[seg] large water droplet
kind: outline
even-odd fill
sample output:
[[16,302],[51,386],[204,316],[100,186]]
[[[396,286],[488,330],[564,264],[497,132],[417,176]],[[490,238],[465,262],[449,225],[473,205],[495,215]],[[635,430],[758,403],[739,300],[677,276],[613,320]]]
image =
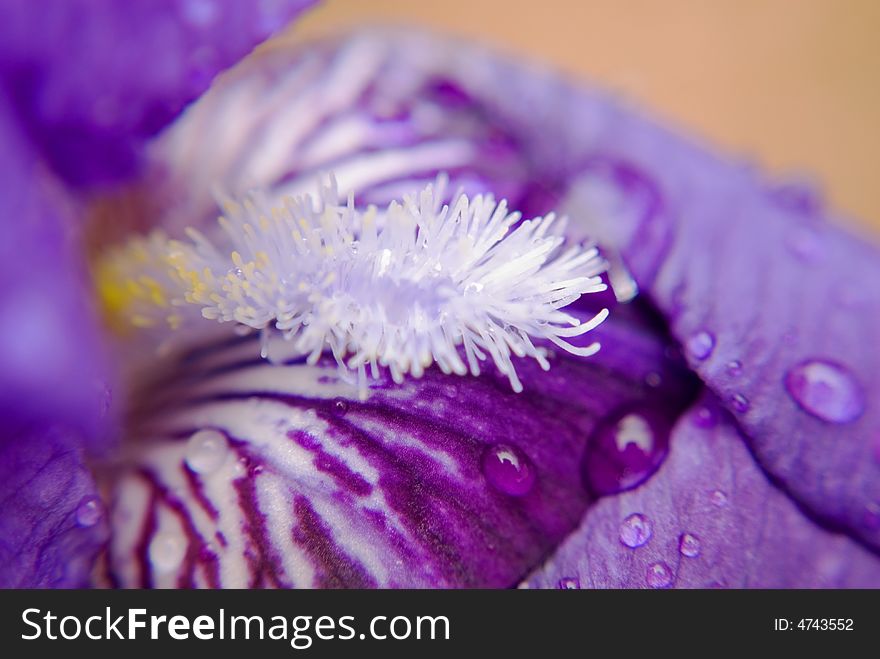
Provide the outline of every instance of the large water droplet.
[[694,358],[698,360],[705,360],[710,356],[715,346],[715,337],[710,333],[704,330],[696,333],[689,337],[686,342],[686,347],[689,354]]
[[621,524],[619,530],[619,537],[621,543],[630,548],[637,548],[643,546],[649,541],[653,533],[653,526],[651,520],[639,513],[635,513],[626,517]]
[[664,562],[661,561],[650,564],[646,571],[646,582],[649,587],[657,589],[671,587],[673,580],[673,574],[671,568]]
[[489,483],[500,492],[513,496],[522,496],[530,492],[534,485],[536,478],[535,470],[528,458],[517,448],[506,444],[498,444],[487,448],[484,452],[482,458],[482,471]]
[[557,585],[558,589],[580,589],[580,584],[579,579],[572,577],[564,577],[559,580]]
[[172,571],[180,565],[186,553],[186,544],[184,538],[172,533],[157,534],[150,543],[148,551],[149,559],[152,566],[156,571],[162,573]]
[[103,506],[99,498],[95,496],[87,496],[81,500],[76,510],[76,520],[78,525],[82,527],[91,527],[98,523],[103,514]]
[[194,472],[200,474],[208,474],[217,470],[225,462],[228,451],[228,446],[225,436],[216,430],[205,429],[198,431],[191,436],[187,443],[185,455],[186,464]]
[[800,407],[817,418],[833,423],[846,423],[854,421],[861,416],[865,408],[865,398],[863,390],[852,374],[843,366],[829,361],[821,360],[809,360],[799,364],[787,372],[785,379],[785,387],[789,394]]
[[343,416],[347,413],[349,409],[349,405],[348,401],[342,398],[336,398],[333,402],[333,412],[339,416]]
[[584,481],[589,490],[597,495],[612,494],[635,487],[645,481],[660,465],[667,454],[671,421],[664,411],[644,405],[624,407],[598,423],[588,442],[582,465]]
[[701,549],[701,544],[698,537],[690,533],[682,533],[679,538],[679,551],[682,556],[693,558],[699,556]]

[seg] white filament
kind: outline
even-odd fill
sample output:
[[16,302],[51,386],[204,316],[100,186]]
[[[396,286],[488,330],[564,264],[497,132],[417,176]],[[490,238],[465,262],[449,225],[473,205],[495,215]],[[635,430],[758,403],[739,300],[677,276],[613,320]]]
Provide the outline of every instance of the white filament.
[[511,357],[532,357],[548,370],[547,350],[533,344],[533,339],[547,340],[575,355],[586,356],[597,352],[598,343],[576,348],[565,340],[593,329],[608,315],[605,309],[585,323],[561,309],[584,294],[606,289],[599,276],[605,265],[594,245],[564,245],[564,238],[551,230],[555,215],[524,221],[511,230],[521,217],[488,195],[472,198],[459,193],[450,205],[441,205],[447,180],[441,176],[436,183],[381,212],[373,206],[363,211],[339,202],[334,180],[321,188],[319,198],[286,198],[282,207],[273,208],[258,196],[250,196],[242,203],[226,202],[227,216],[220,219],[222,230],[213,240],[194,230],[187,231],[191,242],[170,241],[167,262],[173,269],[167,280],[184,289],[170,294],[177,304],[197,304],[205,318],[234,323],[262,331],[265,339],[276,330],[313,364],[328,347],[342,368],[356,370],[365,396],[367,369],[374,378],[384,366],[399,384],[406,373],[418,378],[434,362],[446,373],[479,375],[481,361],[490,358],[516,391],[523,390]]

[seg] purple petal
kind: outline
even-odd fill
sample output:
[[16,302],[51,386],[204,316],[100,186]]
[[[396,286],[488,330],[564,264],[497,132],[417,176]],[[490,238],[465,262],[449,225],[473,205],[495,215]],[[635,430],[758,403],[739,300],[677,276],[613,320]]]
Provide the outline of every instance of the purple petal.
[[0,587],[73,587],[88,584],[92,561],[106,535],[106,527],[94,516],[101,512],[92,479],[84,464],[85,451],[103,452],[111,442],[108,413],[111,386],[105,356],[86,292],[88,288],[74,237],[66,234],[71,203],[43,167],[10,121],[7,104],[0,101],[0,212],[5,219],[4,237],[0,247],[0,503]]
[[34,421],[44,424],[58,423],[79,429],[92,448],[98,448],[106,439],[103,426],[110,384],[106,360],[89,295],[90,289],[80,255],[82,248],[67,221],[76,210],[64,192],[47,172],[11,121],[6,103],[0,101],[0,139],[4,146],[0,159],[0,209],[5,220],[4,238],[0,245],[0,407],[4,428],[0,435],[0,444]]
[[313,4],[313,0],[270,2],[191,0],[140,0],[122,3],[112,1],[14,0],[0,12],[0,57],[4,81],[11,89],[18,114],[57,172],[72,185],[89,186],[122,180],[137,171],[140,146],[206,89],[215,75],[248,53],[253,47]]
[[652,183],[663,203],[653,214],[631,215],[616,230],[623,255],[640,287],[662,311],[674,335],[682,342],[691,366],[737,416],[759,460],[792,495],[829,524],[844,527],[876,547],[880,546],[880,462],[876,457],[880,410],[871,403],[880,397],[880,354],[875,337],[880,335],[880,285],[880,251],[827,223],[828,217],[790,207],[752,173],[712,157],[647,124],[628,117],[594,148],[615,154],[602,157],[603,167],[588,167],[574,186],[600,185],[624,195],[619,171],[634,171]]
[[[605,414],[624,405],[674,415],[692,395],[692,380],[665,356],[664,343],[637,327],[619,325],[618,350],[587,361],[556,357],[548,374],[532,363],[518,365],[526,391],[515,395],[503,377],[491,372],[475,378],[444,375],[435,369],[400,386],[384,381],[363,402],[356,399],[356,384],[342,380],[333,363],[274,365],[259,359],[257,342],[248,338],[201,351],[175,364],[141,401],[126,449],[128,467],[114,477],[113,538],[110,553],[111,581],[126,586],[468,586],[511,587],[575,527],[591,499],[582,481],[581,462],[589,439]],[[637,374],[653,371],[665,384],[653,388]],[[610,342],[617,331],[611,323],[604,329]]]
[[530,587],[639,588],[704,588],[709,587],[756,588],[877,587],[880,583],[880,558],[844,534],[831,532],[809,520],[785,493],[773,486],[757,466],[729,413],[710,395],[680,418],[673,433],[670,456],[655,476],[642,488],[601,500],[590,508],[578,529],[565,540],[545,565],[524,582]]
[[107,537],[107,526],[102,504],[97,495],[93,478],[84,465],[83,439],[77,432],[63,426],[34,425],[0,443],[0,588],[41,587],[71,588],[88,586],[91,578],[92,564]]

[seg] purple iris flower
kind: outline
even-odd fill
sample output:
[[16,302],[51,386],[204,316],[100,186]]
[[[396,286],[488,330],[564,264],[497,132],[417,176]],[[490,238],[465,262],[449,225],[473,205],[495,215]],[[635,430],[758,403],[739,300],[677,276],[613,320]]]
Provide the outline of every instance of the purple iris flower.
[[[0,320],[0,368],[4,429],[0,445],[0,584],[29,586],[296,587],[859,587],[880,585],[880,414],[873,403],[880,383],[880,262],[876,248],[842,230],[813,190],[777,184],[651,122],[607,95],[471,45],[406,30],[369,31],[293,49],[283,44],[248,60],[230,72],[171,125],[159,132],[222,69],[307,3],[289,3],[268,23],[247,8],[230,14],[226,4],[168,2],[162,11],[110,5],[87,15],[77,30],[61,13],[49,39],[4,38],[3,197],[7,218]],[[568,215],[567,239],[595,239],[608,266],[609,292],[584,295],[566,310],[585,319],[610,306],[610,317],[587,335],[603,347],[589,358],[546,349],[547,371],[539,360],[515,359],[520,393],[498,359],[485,361],[479,375],[450,373],[435,365],[416,378],[380,370],[364,396],[328,352],[310,360],[288,353],[280,336],[237,333],[231,325],[178,319],[159,279],[140,274],[125,291],[111,275],[133,263],[191,252],[144,239],[96,277],[108,311],[134,313],[143,330],[103,330],[84,262],[88,232],[93,264],[107,263],[108,244],[152,228],[183,241],[187,225],[216,240],[217,199],[240,199],[257,188],[274,200],[311,191],[328,171],[353,209],[383,206],[447,175],[450,189],[504,198],[527,218],[555,211]],[[223,292],[239,296],[242,279],[259,291],[274,290],[243,263],[208,302],[223,310]],[[18,37],[33,33],[30,9],[12,4],[7,24]],[[138,314],[140,302],[160,309],[179,330],[164,330]],[[57,58],[76,42],[90,68]],[[204,281],[200,270],[189,292],[196,301]],[[250,231],[273,225],[256,213]]]

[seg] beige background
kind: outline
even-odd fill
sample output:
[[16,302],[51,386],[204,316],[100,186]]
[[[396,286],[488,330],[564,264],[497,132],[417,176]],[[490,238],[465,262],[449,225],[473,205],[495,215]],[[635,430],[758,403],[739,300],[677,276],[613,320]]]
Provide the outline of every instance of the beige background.
[[551,62],[568,73],[598,81],[653,110],[655,115],[708,139],[728,151],[753,156],[774,172],[807,173],[821,182],[831,206],[880,231],[880,187],[875,180],[880,164],[880,0],[513,0],[326,0],[294,30],[295,38],[325,33],[348,26],[385,21],[425,24],[457,34],[466,35]]

